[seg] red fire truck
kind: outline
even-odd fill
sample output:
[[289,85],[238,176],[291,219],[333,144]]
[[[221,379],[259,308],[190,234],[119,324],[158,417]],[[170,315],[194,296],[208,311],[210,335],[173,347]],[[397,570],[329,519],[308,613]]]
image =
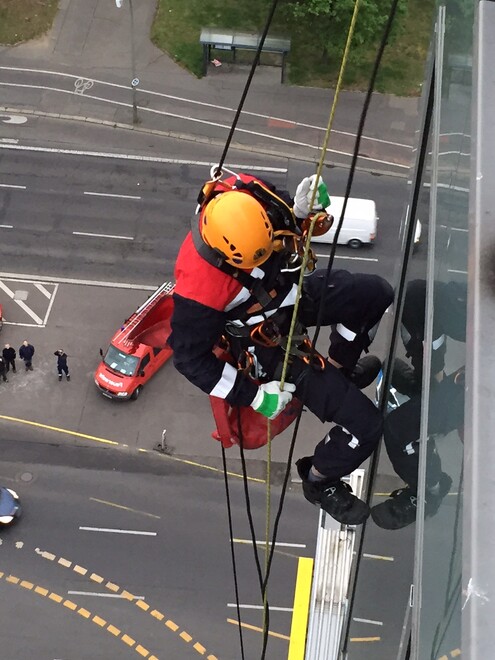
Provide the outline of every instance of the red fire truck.
[[113,336],[110,345],[105,353],[100,349],[102,360],[96,370],[94,378],[96,386],[105,397],[120,400],[137,400],[144,386],[172,355],[172,350],[167,342],[171,332],[170,323],[173,306],[172,293],[175,285],[171,283],[163,283],[132,315]]

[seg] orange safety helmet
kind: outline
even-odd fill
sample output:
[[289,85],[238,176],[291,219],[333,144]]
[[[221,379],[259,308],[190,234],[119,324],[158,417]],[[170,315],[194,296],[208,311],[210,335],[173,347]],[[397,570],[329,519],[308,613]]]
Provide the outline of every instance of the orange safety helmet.
[[241,191],[232,190],[217,195],[206,205],[200,220],[200,234],[206,244],[223,255],[226,262],[233,266],[243,269],[252,269],[266,261],[273,252],[273,227],[263,206],[249,194]]

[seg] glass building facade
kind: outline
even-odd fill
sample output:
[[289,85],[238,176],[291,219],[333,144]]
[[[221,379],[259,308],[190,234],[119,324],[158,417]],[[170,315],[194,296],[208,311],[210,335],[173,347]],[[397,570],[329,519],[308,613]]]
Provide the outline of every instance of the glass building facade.
[[[493,629],[495,574],[493,558],[493,501],[495,478],[495,354],[492,337],[495,327],[495,84],[495,1],[447,0],[438,4],[427,74],[423,91],[423,109],[409,203],[403,225],[402,260],[397,270],[395,320],[382,387],[382,406],[386,415],[384,447],[395,472],[408,487],[395,513],[396,529],[377,530],[368,524],[362,537],[361,558],[376,545],[377,533],[382,545],[402,545],[402,573],[376,592],[376,610],[386,609],[386,602],[392,600],[398,612],[386,649],[375,652],[369,645],[365,651],[347,643],[354,633],[373,575],[358,567],[342,656],[349,659],[390,660],[445,660],[460,657],[473,659],[495,657],[495,636]],[[379,468],[373,476],[373,505],[384,501],[383,484],[386,480]],[[421,247],[415,251],[413,239],[418,220],[422,228]]]

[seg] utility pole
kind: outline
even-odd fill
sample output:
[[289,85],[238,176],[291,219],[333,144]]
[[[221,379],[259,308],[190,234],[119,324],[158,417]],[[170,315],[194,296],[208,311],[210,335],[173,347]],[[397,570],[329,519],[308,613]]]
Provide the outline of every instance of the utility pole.
[[[139,80],[136,75],[136,62],[135,51],[134,28],[134,23],[133,0],[129,0],[131,41],[131,72],[132,78],[131,82],[132,102],[132,119],[134,126],[139,123],[137,107],[137,87],[139,83]],[[123,0],[114,0],[118,9],[122,7]]]

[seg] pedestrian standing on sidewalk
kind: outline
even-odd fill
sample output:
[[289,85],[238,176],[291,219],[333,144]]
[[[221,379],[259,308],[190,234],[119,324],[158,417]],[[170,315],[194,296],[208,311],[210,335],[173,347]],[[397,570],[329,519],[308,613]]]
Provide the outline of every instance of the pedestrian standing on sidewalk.
[[2,356],[5,362],[7,373],[9,370],[11,366],[13,371],[16,374],[16,369],[15,360],[17,356],[14,348],[7,343],[4,348],[2,352]]
[[7,371],[6,364],[4,359],[1,355],[0,358],[0,377],[4,380],[2,381],[7,382],[6,371]]
[[67,381],[70,381],[70,377],[69,372],[67,361],[68,356],[63,349],[59,349],[54,352],[55,357],[57,355],[57,363],[58,377],[59,383],[62,379],[62,373],[65,373]]
[[33,346],[26,340],[24,340],[22,345],[19,350],[19,355],[22,360],[24,360],[26,371],[33,370],[32,364],[32,360],[35,350]]

